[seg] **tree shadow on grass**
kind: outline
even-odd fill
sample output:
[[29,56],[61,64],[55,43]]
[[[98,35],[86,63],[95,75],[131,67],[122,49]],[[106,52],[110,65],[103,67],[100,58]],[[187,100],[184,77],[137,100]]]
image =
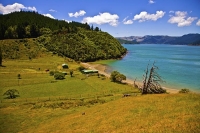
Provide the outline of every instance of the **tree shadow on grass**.
[[20,97],[20,95],[14,95],[14,97],[12,98],[9,96],[8,96],[3,99],[14,99],[18,97]]
[[7,66],[1,65],[0,66],[1,67],[5,67]]

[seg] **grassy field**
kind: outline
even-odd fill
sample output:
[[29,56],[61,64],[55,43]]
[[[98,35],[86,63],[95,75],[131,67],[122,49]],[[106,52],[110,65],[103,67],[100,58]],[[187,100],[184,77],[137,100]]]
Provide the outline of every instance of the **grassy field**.
[[[50,54],[48,54],[43,57],[30,60],[4,60],[3,63],[4,67],[0,67],[0,132],[5,133],[26,132],[73,132],[82,133],[123,132],[186,132],[184,133],[192,132],[196,133],[200,132],[200,94],[174,94],[152,95],[142,95],[134,88],[130,85],[113,83],[105,77],[101,76],[89,76],[84,75],[78,71],[79,64],[68,59],[64,59],[60,57]],[[66,75],[64,80],[57,81],[45,71],[45,69],[69,72],[72,68],[74,71],[74,76]],[[19,92],[19,97],[12,99],[5,99],[6,97],[2,94],[9,89],[17,89]],[[69,69],[63,70],[61,66],[64,62],[69,65]],[[124,93],[130,93],[132,97],[122,97]],[[21,74],[21,79],[18,79],[18,74]]]

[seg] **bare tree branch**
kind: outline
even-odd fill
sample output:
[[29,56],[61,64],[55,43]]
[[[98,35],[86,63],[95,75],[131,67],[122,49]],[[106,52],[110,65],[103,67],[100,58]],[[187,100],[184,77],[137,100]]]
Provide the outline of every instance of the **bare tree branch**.
[[167,92],[163,89],[162,88],[159,82],[164,82],[161,77],[156,71],[160,69],[156,66],[155,67],[155,63],[154,61],[152,68],[151,66],[150,72],[148,67],[149,65],[148,63],[147,68],[144,75],[143,76],[144,79],[143,82],[142,94],[147,94],[158,93],[162,93]]

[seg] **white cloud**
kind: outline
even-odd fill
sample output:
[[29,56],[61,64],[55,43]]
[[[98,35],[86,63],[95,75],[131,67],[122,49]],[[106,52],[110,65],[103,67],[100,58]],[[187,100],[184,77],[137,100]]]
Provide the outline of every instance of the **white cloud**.
[[50,18],[55,19],[51,14],[42,14],[45,16]]
[[125,24],[133,24],[133,21],[132,20],[128,20],[123,22]]
[[150,5],[151,4],[155,3],[153,0],[149,0]]
[[177,26],[180,27],[192,25],[190,24],[196,19],[198,18],[194,17],[187,17],[187,12],[181,11],[176,11],[175,14],[175,16],[171,16],[169,20],[167,21],[170,23],[174,24],[175,23],[176,24],[177,22]]
[[139,20],[139,22],[143,22],[149,20],[157,21],[156,20],[163,17],[165,13],[166,12],[160,11],[156,11],[156,14],[149,14],[145,11],[141,12],[138,16],[138,14],[134,16],[134,19],[132,20]]
[[174,13],[174,11],[172,10],[170,10],[169,13]]
[[93,23],[99,24],[99,25],[108,23],[109,24],[112,26],[116,26],[118,25],[118,21],[119,17],[117,14],[113,14],[113,15],[109,13],[105,12],[106,13],[98,13],[100,14],[93,17],[88,17],[84,18],[82,22],[85,23],[87,22],[88,24]]
[[200,18],[196,24],[198,26],[200,26]]
[[83,10],[79,10],[81,11],[73,13],[69,13],[67,14],[71,17],[76,17],[83,16],[87,13]]
[[2,6],[4,5],[0,4],[0,12],[3,14],[7,14],[12,12],[19,11],[23,9],[26,10],[36,11],[38,10],[34,7],[25,7],[24,5],[17,3],[15,3],[11,5]]
[[127,16],[127,17],[123,19],[123,23],[126,24],[132,24],[134,22],[132,20],[128,20],[126,19],[130,16]]
[[56,10],[52,9],[48,10],[51,12],[58,12]]

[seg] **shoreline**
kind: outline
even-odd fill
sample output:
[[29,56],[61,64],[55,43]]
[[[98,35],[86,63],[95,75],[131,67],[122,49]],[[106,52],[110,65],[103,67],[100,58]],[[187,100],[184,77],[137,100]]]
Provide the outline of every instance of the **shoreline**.
[[[102,74],[109,78],[110,77],[110,73],[108,73],[106,72],[107,66],[105,65],[99,64],[94,62],[92,63],[80,63],[81,65],[85,67],[85,68],[98,70],[99,74]],[[180,91],[177,89],[170,88],[164,87],[162,88],[167,89],[165,90],[171,94],[177,93]],[[134,80],[130,79],[126,79],[126,80],[122,82],[132,85],[134,84]],[[136,80],[136,84],[139,86],[142,86],[142,82],[137,82]]]

